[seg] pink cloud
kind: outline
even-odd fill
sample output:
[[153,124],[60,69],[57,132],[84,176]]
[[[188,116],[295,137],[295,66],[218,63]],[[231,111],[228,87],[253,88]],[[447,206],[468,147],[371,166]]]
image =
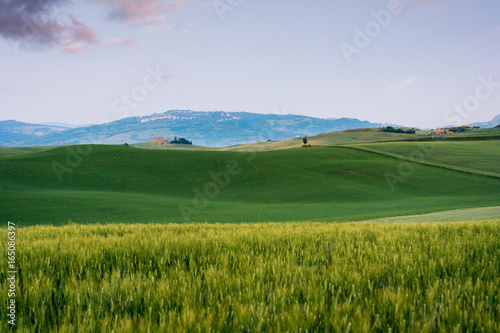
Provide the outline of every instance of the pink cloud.
[[0,0],[0,36],[12,40],[17,41],[21,47],[25,48],[40,49],[51,47],[56,47],[65,52],[80,54],[84,54],[84,47],[97,43],[97,38],[93,30],[81,22],[74,16],[63,11],[63,7],[72,0],[46,0],[42,1],[22,0]]
[[60,32],[61,36],[64,40],[60,44],[60,51],[67,53],[81,55],[85,54],[85,48],[92,44],[97,44],[97,39],[96,35],[93,30],[89,27],[85,25],[78,20],[72,15],[69,16],[71,24],[64,26],[64,29]]
[[93,30],[89,27],[83,24],[79,21],[73,16],[71,16],[72,25],[71,30],[71,34],[73,39],[77,41],[84,41],[88,43],[96,43],[97,40],[96,35]]
[[[101,42],[93,29],[80,21],[75,16],[63,10],[64,5],[72,2],[72,0],[45,0],[41,1],[25,0],[0,0],[0,37],[17,42],[16,47],[26,47],[35,49],[55,47],[64,52],[74,54],[85,54],[85,50],[92,46],[124,45],[134,49],[138,41],[134,38],[123,40],[113,39],[107,42]],[[97,0],[105,5],[111,19],[124,23],[136,23],[145,24],[145,31],[164,32],[182,28],[181,33],[187,33],[196,27],[192,26],[180,27],[172,23],[166,22],[166,15],[182,8],[186,5],[188,0]]]
[[119,21],[140,23],[157,21],[161,21],[165,20],[165,16],[162,14],[178,10],[184,6],[184,0],[169,0],[165,1],[157,0],[145,0],[141,1],[135,0],[101,0],[105,3],[113,5],[114,7],[110,14],[110,18]]
[[109,45],[126,46],[130,48],[130,49],[134,49],[136,48],[138,43],[137,39],[132,37],[132,38],[125,39],[123,40],[119,38],[111,38],[108,43]]
[[76,43],[68,40],[61,45],[60,49],[61,51],[66,53],[82,55],[86,53],[85,52],[84,45],[80,43]]

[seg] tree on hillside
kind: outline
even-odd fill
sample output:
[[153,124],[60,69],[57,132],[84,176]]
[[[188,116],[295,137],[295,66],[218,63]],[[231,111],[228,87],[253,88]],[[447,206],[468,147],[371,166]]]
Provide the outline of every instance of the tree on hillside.
[[192,141],[190,141],[184,138],[179,138],[178,140],[176,136],[175,138],[176,139],[170,142],[172,144],[185,144],[192,145]]
[[306,145],[308,141],[308,139],[306,135],[303,139],[304,146],[305,145]]
[[413,128],[411,129],[407,129],[407,130],[400,128],[395,128],[391,126],[387,126],[382,128],[382,132],[400,133],[405,134],[415,134],[416,132]]

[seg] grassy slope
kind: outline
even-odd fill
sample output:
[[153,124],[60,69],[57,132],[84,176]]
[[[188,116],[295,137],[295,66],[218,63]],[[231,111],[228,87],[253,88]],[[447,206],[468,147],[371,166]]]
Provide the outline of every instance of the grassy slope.
[[[308,138],[308,144],[315,146],[329,146],[341,144],[348,144],[366,142],[391,141],[404,140],[420,138],[424,138],[427,136],[421,135],[412,135],[392,133],[381,132],[380,128],[371,128],[367,129],[362,129],[348,130],[337,132],[326,133]],[[232,151],[264,151],[285,149],[303,147],[302,137],[280,141],[255,143],[230,147],[222,148],[219,150]]]
[[[500,138],[500,129],[471,129],[463,133],[451,135],[443,135],[431,136],[427,135],[427,131],[418,131],[416,135],[403,134],[382,132],[380,128],[369,128],[367,129],[358,129],[327,133],[308,138],[308,144],[315,146],[326,146],[352,144],[375,142],[404,141],[421,141],[434,140],[438,141],[459,140],[467,140]],[[222,148],[219,150],[232,151],[265,151],[285,149],[303,147],[302,137],[279,141],[254,143]]]
[[147,141],[149,142],[144,142],[132,144],[130,146],[137,148],[148,149],[168,149],[189,150],[212,150],[212,148],[200,146],[193,145],[179,144],[165,144],[161,142],[157,142]]
[[442,141],[430,143],[412,142],[400,142],[380,143],[351,145],[350,147],[358,149],[362,149],[400,158],[441,166],[453,167],[455,169],[467,172],[471,172],[500,177],[500,140],[459,141],[454,140],[452,141]]
[[16,155],[34,152],[37,152],[53,148],[55,147],[42,146],[38,146],[36,147],[0,147],[0,158],[3,157]]
[[[454,135],[449,135],[431,136],[427,135],[428,131],[417,131],[416,135],[403,134],[382,132],[380,128],[368,128],[366,129],[358,129],[327,133],[314,136],[308,138],[308,144],[315,146],[326,146],[376,142],[402,141],[455,140],[468,140],[500,138],[500,129],[471,129],[466,132]],[[130,145],[137,148],[152,149],[170,149],[193,150],[209,150],[232,151],[246,152],[251,151],[268,151],[295,148],[299,148],[303,146],[302,137],[298,137],[280,141],[260,142],[233,146],[221,148],[212,148],[199,146],[181,145],[163,145],[157,142],[145,142]]]
[[[500,180],[414,164],[414,172],[395,186],[395,192],[391,191],[385,177],[386,172],[397,174],[401,161],[369,153],[340,148],[293,149],[256,153],[160,150],[146,150],[115,146],[92,146],[92,152],[62,176],[64,180],[60,183],[50,163],[68,163],[68,149],[58,148],[34,154],[7,157],[0,159],[0,197],[2,217],[25,224],[66,223],[69,219],[78,222],[185,222],[178,205],[198,211],[189,215],[189,220],[195,222],[223,222],[360,220],[380,217],[424,213],[468,207],[500,206],[499,188]],[[196,190],[204,191],[204,187],[215,183],[207,173],[223,171],[232,160],[239,162],[241,173],[232,177],[230,183],[209,201],[194,201]]]
[[461,139],[461,138],[482,137],[494,137],[498,138],[500,135],[500,128],[482,128],[480,129],[470,129],[465,132],[460,133],[455,135],[446,135],[443,137],[451,139],[457,138]]
[[373,220],[373,222],[388,222],[403,223],[442,222],[460,222],[498,219],[500,215],[500,206],[492,207],[474,208],[453,210],[418,215],[391,217],[386,217]]

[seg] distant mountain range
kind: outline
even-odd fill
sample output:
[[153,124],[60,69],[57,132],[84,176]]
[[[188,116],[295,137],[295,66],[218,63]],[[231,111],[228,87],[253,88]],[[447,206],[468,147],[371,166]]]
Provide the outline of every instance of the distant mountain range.
[[483,128],[492,128],[497,126],[500,125],[500,114],[499,114],[490,121],[488,122],[482,122],[472,123],[468,125],[470,126],[479,126]]
[[68,127],[47,125],[26,123],[13,120],[8,120],[6,121],[0,121],[0,146],[16,146],[29,145],[32,143],[36,144],[37,139],[53,135],[61,134],[69,129]]
[[259,114],[244,112],[207,112],[184,110],[174,110],[141,117],[130,117],[104,124],[72,128],[57,123],[47,124],[32,124],[19,122],[11,120],[5,121],[0,121],[0,146],[31,146],[94,143],[114,144],[133,143],[149,141],[155,136],[161,136],[167,139],[177,136],[192,140],[193,144],[214,147],[218,147],[270,140],[281,140],[297,136],[314,135],[322,133],[358,128],[378,127],[383,125],[349,118],[331,119],[324,119],[298,115]]
[[[134,143],[147,141],[151,141],[154,136],[161,136],[167,139],[177,136],[191,140],[193,144],[214,147],[219,147],[270,140],[276,141],[299,136],[310,136],[330,132],[360,128],[381,127],[389,124],[373,123],[351,118],[327,119],[296,115],[259,114],[244,112],[208,112],[185,110],[173,110],[162,113],[139,117],[130,117],[104,124],[78,127],[74,128],[67,125],[57,123],[43,124],[33,124],[20,122],[12,120],[0,121],[0,146],[34,146],[93,143],[112,144]],[[488,127],[496,126],[497,122]]]

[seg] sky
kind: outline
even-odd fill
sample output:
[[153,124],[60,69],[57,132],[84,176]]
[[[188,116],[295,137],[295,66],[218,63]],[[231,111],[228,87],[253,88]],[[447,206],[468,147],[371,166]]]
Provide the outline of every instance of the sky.
[[32,123],[59,122],[73,124],[97,124],[132,116],[140,116],[164,112],[172,109],[206,111],[240,111],[281,114],[298,114],[324,118],[351,118],[425,128],[492,120],[500,111],[500,2],[496,0],[423,0],[356,1],[350,0],[141,0],[0,0],[0,120],[12,119]]

